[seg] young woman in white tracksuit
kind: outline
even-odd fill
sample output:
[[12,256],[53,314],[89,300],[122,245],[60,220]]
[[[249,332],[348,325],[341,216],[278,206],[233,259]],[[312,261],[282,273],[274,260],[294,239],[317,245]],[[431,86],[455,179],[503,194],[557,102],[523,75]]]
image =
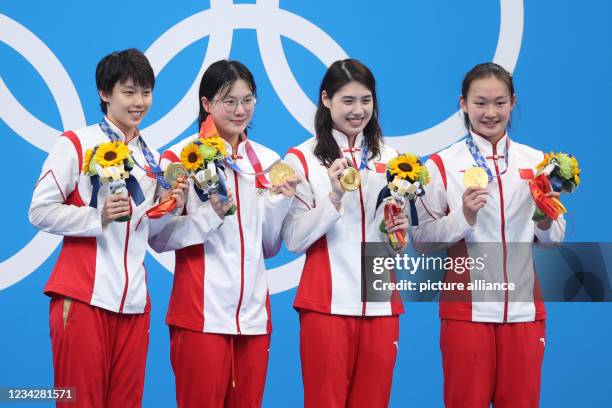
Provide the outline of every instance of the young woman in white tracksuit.
[[[224,202],[216,192],[206,196],[192,184],[187,197],[186,211],[193,222],[167,235],[158,235],[152,245],[158,251],[175,250],[176,262],[173,287],[166,320],[170,328],[172,366],[175,376],[178,407],[256,407],[261,405],[269,355],[271,325],[270,304],[263,257],[273,256],[280,248],[282,222],[292,202],[297,177],[271,187],[263,171],[281,158],[275,152],[248,138],[245,131],[253,115],[256,99],[256,86],[251,73],[241,62],[222,60],[212,64],[202,76],[199,92],[200,109],[199,124],[209,129],[214,126],[231,156],[225,162],[228,192],[228,200]],[[179,160],[183,147],[198,138],[198,133],[177,143],[162,154],[162,167]],[[232,205],[238,207],[233,215],[225,215]]]
[[[534,177],[536,165],[544,159],[544,153],[510,139],[506,131],[516,100],[511,74],[494,62],[476,65],[464,78],[460,100],[468,135],[448,148],[432,155],[426,163],[432,179],[418,205],[419,226],[413,229],[412,238],[416,250],[424,249],[431,243],[448,245],[448,255],[456,259],[462,257],[482,257],[485,268],[473,268],[466,272],[448,270],[446,274],[446,281],[469,283],[483,280],[516,284],[515,290],[490,291],[485,294],[467,291],[443,294],[440,303],[441,332],[440,337],[444,375],[444,398],[447,407],[487,408],[492,402],[495,407],[530,408],[538,406],[541,368],[545,343],[545,312],[535,275],[532,251],[534,240],[546,246],[564,240],[565,222],[562,217],[553,222],[549,219],[538,222],[532,221],[535,205],[530,194],[529,179]],[[464,172],[473,167],[481,167],[488,181],[486,187],[465,187]],[[549,193],[557,198],[559,193]]]
[[[72,387],[76,392],[71,401],[57,401],[57,407],[141,407],[149,336],[150,302],[144,261],[149,237],[158,233],[164,234],[174,225],[189,221],[184,217],[164,216],[158,219],[148,219],[145,214],[159,199],[160,172],[158,168],[159,154],[148,148],[137,127],[150,109],[155,78],[153,70],[144,54],[134,48],[109,54],[100,61],[96,69],[96,83],[104,117],[99,123],[80,129],[63,133],[45,160],[40,177],[35,186],[29,211],[30,222],[40,230],[63,236],[62,249],[44,291],[50,298],[50,325],[55,387]],[[109,141],[116,141],[118,146],[125,144],[135,165],[129,172],[126,194],[114,194],[107,183],[100,182],[101,176],[88,177],[89,164],[94,147],[104,144],[108,149]],[[174,190],[168,189],[163,199],[174,197],[179,208],[183,206],[186,183],[179,183]],[[102,160],[114,160],[117,156],[116,150],[98,149]],[[121,217],[132,217],[123,223]]]
[[[300,346],[305,407],[387,406],[389,399],[393,369],[398,348],[399,332],[399,314],[403,312],[402,301],[384,302],[362,302],[361,249],[362,242],[378,242],[386,240],[379,228],[383,211],[376,211],[377,198],[382,188],[386,186],[386,163],[398,153],[384,144],[378,122],[378,112],[374,78],[369,69],[356,60],[349,59],[334,62],[328,69],[321,83],[319,104],[315,120],[316,136],[289,150],[285,160],[297,170],[303,181],[298,185],[295,199],[283,226],[283,237],[289,250],[307,253],[294,305],[300,316]],[[339,181],[342,171],[349,166],[359,171],[362,183],[356,191],[345,192]],[[402,213],[393,225],[386,225],[390,231],[407,229],[408,217]]]

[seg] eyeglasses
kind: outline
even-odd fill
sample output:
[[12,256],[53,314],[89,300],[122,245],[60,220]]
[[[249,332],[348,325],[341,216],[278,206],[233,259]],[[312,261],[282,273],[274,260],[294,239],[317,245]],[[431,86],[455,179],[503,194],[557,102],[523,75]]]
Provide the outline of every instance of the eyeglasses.
[[234,98],[227,98],[223,100],[210,100],[213,102],[218,103],[222,103],[225,111],[228,113],[232,113],[235,112],[240,103],[247,112],[253,109],[257,101],[257,99],[253,96],[247,96],[240,101]]

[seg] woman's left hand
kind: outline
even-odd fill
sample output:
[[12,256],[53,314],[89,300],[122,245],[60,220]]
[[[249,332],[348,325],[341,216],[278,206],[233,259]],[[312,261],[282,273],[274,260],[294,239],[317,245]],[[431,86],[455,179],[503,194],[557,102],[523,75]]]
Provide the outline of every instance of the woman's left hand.
[[407,233],[409,226],[409,219],[407,215],[403,210],[395,216],[393,221],[385,219],[385,226],[388,233],[392,233],[398,231],[403,231]]
[[295,194],[297,184],[300,182],[297,176],[293,175],[286,178],[284,182],[280,184],[271,187],[271,191],[275,194],[282,194],[286,197],[293,197]]
[[[537,223],[537,227],[541,230],[548,230],[552,224],[552,220],[547,216],[547,217]],[[558,201],[560,197],[560,192],[551,191],[547,193],[546,192],[546,196],[552,198],[556,198]]]
[[163,193],[160,201],[163,202],[172,198],[176,199],[176,208],[182,208],[185,204],[185,199],[187,192],[189,188],[189,184],[186,179],[177,182],[173,189],[167,190]]

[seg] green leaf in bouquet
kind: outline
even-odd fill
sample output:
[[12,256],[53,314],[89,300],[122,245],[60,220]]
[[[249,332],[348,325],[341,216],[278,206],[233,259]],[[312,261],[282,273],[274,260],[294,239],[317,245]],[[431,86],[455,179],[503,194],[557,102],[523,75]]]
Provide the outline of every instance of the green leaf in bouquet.
[[422,165],[418,176],[418,180],[421,186],[428,184],[429,180],[429,175],[427,167],[424,165]]
[[233,215],[235,214],[237,210],[237,206],[235,205],[233,205],[233,206],[229,208],[225,215],[228,216]]
[[199,146],[199,151],[202,156],[204,159],[204,161],[208,162],[214,159],[217,154],[217,149],[214,148],[204,144],[203,144]]
[[131,156],[132,155],[128,155],[124,161],[124,164],[125,168],[128,172],[131,171],[134,167],[134,162]]
[[543,211],[536,207],[532,219],[533,221],[538,222],[543,220],[546,218],[546,214]]
[[95,168],[96,165],[95,154],[90,161],[88,171],[88,175],[92,176],[97,174],[97,172]]
[[572,164],[571,160],[568,156],[564,154],[560,154],[559,157],[558,161],[559,167],[558,172],[559,170],[559,175],[565,180],[571,179],[573,176],[572,168]]
[[385,227],[385,222],[384,220],[380,222],[379,229],[381,233],[386,234],[387,232],[386,225]]

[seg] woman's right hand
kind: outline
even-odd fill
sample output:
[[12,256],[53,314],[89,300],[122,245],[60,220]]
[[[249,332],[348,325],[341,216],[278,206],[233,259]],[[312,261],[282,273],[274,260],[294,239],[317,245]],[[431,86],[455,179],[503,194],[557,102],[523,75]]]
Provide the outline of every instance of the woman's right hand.
[[346,168],[350,167],[348,162],[346,158],[337,158],[328,169],[328,176],[330,180],[332,188],[330,195],[330,199],[334,202],[340,202],[345,192],[342,187],[339,180],[343,172]]
[[471,226],[475,225],[478,211],[485,206],[486,202],[486,197],[488,193],[485,188],[473,187],[468,187],[465,191],[462,197],[463,203],[463,212],[466,220]]
[[105,200],[101,213],[101,217],[102,227],[122,217],[130,215],[130,199],[126,195],[120,194],[116,194],[114,195],[108,196]]
[[225,216],[229,209],[233,207],[235,203],[231,189],[228,188],[227,193],[227,201],[222,202],[217,191],[210,193],[210,202],[213,209],[219,217],[219,218],[224,219]]

